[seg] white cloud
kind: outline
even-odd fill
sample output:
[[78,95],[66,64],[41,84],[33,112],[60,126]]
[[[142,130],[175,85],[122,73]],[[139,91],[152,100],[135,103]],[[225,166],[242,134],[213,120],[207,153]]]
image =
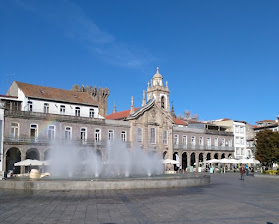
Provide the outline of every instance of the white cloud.
[[108,63],[119,66],[134,68],[139,68],[155,60],[155,58],[146,50],[140,49],[134,46],[129,46],[120,42],[111,34],[102,30],[79,6],[72,2],[66,0],[62,0],[53,2],[47,1],[37,3],[37,1],[31,2],[21,1],[17,1],[18,6],[37,14],[42,17],[51,21],[56,26],[61,29],[67,38],[70,38],[83,44],[93,54],[97,55]]

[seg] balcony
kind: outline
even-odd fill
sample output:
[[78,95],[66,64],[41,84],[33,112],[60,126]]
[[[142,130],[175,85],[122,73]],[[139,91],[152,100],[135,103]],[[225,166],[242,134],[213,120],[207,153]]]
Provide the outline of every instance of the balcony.
[[92,118],[88,117],[84,117],[67,115],[58,114],[44,113],[39,112],[21,111],[5,111],[5,116],[8,117],[17,118],[30,119],[34,118],[44,120],[48,120],[50,119],[58,121],[64,121],[84,123],[92,123],[92,122],[100,124],[105,124],[105,119]]
[[202,150],[207,151],[234,151],[234,147],[224,146],[215,146],[199,145],[193,145],[189,144],[185,145],[181,144],[174,144],[173,147],[174,149],[183,150],[191,150],[196,151],[194,150],[198,151]]
[[[54,141],[43,138],[19,138],[5,137],[4,140],[4,144],[9,145],[48,145],[54,143],[52,142]],[[63,144],[67,143],[73,145],[81,145],[95,147],[106,147],[107,145],[107,141],[100,141],[98,142],[94,141],[74,140],[56,140],[57,144]],[[130,148],[131,144],[130,142],[125,142],[126,146]]]
[[206,129],[205,132],[205,134],[221,135],[226,136],[233,136],[233,132],[222,131],[218,130],[210,130]]

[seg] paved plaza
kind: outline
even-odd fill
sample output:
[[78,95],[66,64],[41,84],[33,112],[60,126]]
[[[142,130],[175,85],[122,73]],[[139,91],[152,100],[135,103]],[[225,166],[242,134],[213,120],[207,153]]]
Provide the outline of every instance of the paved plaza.
[[36,191],[6,190],[0,189],[0,224],[13,223],[19,224],[34,223],[42,223],[46,224],[59,223],[82,223],[125,224],[148,223],[152,224],[167,223],[183,223],[212,224],[241,223],[249,224],[253,223],[264,224],[275,224],[279,223],[279,179],[274,179],[248,176],[244,181],[239,180],[239,174],[211,174],[211,184],[206,186],[182,188],[164,189],[136,190],[110,190],[88,191]]

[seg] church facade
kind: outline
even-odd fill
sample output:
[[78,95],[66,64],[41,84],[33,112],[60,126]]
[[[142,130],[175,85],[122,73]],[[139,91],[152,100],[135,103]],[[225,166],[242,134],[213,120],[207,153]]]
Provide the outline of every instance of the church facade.
[[[13,163],[27,159],[47,160],[51,146],[51,141],[70,141],[78,146],[79,151],[86,147],[96,151],[102,160],[106,160],[108,142],[115,141],[122,141],[130,148],[139,147],[147,153],[158,153],[162,159],[173,159],[178,160],[183,169],[187,170],[191,166],[197,166],[206,160],[234,157],[234,135],[224,127],[204,122],[190,121],[184,121],[176,118],[170,107],[168,82],[164,85],[162,76],[157,67],[157,71],[148,85],[147,90],[143,90],[143,97],[141,107],[135,109],[132,97],[130,109],[106,115],[107,109],[106,101],[109,94],[108,89],[102,89],[74,86],[72,90],[63,90],[17,82],[13,83],[7,94],[0,96],[0,122],[1,126],[0,151],[0,169],[6,173],[15,168]],[[16,173],[25,173],[25,167],[16,168]],[[169,164],[169,169],[173,170],[177,167]]]

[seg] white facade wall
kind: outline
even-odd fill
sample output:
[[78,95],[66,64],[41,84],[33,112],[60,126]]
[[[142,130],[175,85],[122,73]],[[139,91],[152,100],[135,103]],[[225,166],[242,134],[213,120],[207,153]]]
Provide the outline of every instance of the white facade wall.
[[239,122],[234,121],[233,124],[234,139],[235,151],[235,158],[239,159],[246,158],[247,158],[248,154],[246,146],[247,146],[246,141],[246,127],[245,123]]
[[103,118],[99,116],[99,110],[97,106],[90,106],[79,104],[75,104],[50,101],[46,100],[34,99],[30,99],[24,95],[22,91],[19,89],[18,97],[20,101],[21,99],[22,101],[22,111],[28,111],[30,102],[32,102],[32,111],[35,112],[44,113],[44,104],[48,104],[49,105],[49,109],[48,113],[53,114],[64,114],[60,112],[60,110],[61,106],[65,106],[65,111],[64,115],[76,116],[75,112],[77,106],[80,108],[80,116],[83,117],[91,117],[89,116],[90,112],[90,109],[94,109],[94,118]]
[[0,181],[2,178],[2,173],[1,173],[3,170],[3,159],[4,161],[3,154],[3,147],[4,131],[4,104],[0,103]]

